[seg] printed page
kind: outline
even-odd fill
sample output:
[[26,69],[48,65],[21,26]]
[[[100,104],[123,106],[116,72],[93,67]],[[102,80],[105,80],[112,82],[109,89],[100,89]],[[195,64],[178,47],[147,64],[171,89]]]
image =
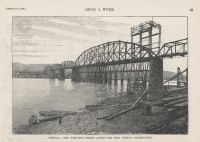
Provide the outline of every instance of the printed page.
[[0,42],[1,54],[0,58],[1,64],[0,74],[1,112],[0,138],[1,142],[21,141],[97,141],[172,142],[189,142],[198,141],[199,109],[198,81],[199,77],[198,66],[199,51],[198,47],[199,15],[198,1],[144,1],[92,1],[88,0],[84,1],[29,1],[21,0],[17,2],[11,1],[1,1],[1,23]]

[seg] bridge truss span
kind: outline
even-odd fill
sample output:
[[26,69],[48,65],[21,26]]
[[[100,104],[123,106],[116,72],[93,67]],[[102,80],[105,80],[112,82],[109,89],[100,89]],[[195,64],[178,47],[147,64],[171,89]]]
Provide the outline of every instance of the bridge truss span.
[[127,80],[129,84],[133,83],[135,84],[142,83],[145,87],[153,89],[162,87],[163,83],[163,58],[171,58],[175,56],[184,56],[188,54],[188,40],[187,38],[166,43],[161,46],[161,25],[152,21],[148,21],[139,25],[131,28],[131,42],[118,40],[119,41],[110,41],[90,48],[86,50],[77,58],[75,62],[71,61],[65,61],[60,64],[55,64],[50,67],[50,72],[54,72],[58,74],[58,78],[65,79],[65,73],[67,69],[72,69],[72,81],[85,82],[108,83],[112,83],[113,79],[116,85],[119,79],[123,85],[123,80]]
[[118,40],[120,41],[114,41],[101,44],[94,47],[90,48],[82,53],[77,59],[73,67],[72,81],[77,81],[95,82],[100,83],[112,83],[112,80],[114,80],[116,84],[118,80],[121,80],[121,83],[123,83],[123,80],[134,81],[144,80],[147,75],[148,75],[149,67],[149,62],[150,58],[154,57],[156,54],[146,47],[134,43]]
[[163,57],[161,58],[167,57],[180,56],[184,56],[188,54],[188,38],[184,38],[186,39],[182,39],[170,42],[163,44],[163,45],[158,52],[157,55],[158,56]]
[[131,42],[123,41],[112,41],[101,44],[88,49],[83,52],[77,59],[72,69],[72,81],[81,81],[92,82],[105,83],[109,82],[110,84],[114,79],[115,85],[120,79],[122,84],[124,80],[128,80],[127,81],[135,84],[140,83],[145,87],[153,89],[162,87],[163,81],[163,58],[171,58],[175,56],[184,56],[188,54],[187,46],[188,42],[187,38],[166,43],[161,46],[161,25],[152,21],[146,21],[148,22],[142,23],[138,26],[131,28]]
[[62,68],[65,69],[71,69],[74,65],[75,62],[73,61],[63,61],[61,64]]
[[142,46],[138,44],[125,41],[119,41],[121,40],[117,41],[113,41],[101,44],[94,47],[90,48],[82,53],[77,59],[74,66],[90,66],[113,65],[127,63],[131,63],[135,62],[135,63],[139,62],[143,62],[149,60],[149,58],[155,56],[155,53],[151,51],[152,50],[144,46]]

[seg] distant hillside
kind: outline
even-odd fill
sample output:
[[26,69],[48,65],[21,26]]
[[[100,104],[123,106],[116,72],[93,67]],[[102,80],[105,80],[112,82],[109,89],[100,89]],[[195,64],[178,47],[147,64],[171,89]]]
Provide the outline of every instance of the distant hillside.
[[[13,63],[13,72],[41,72],[46,68],[44,67],[50,65],[48,64],[25,64],[17,63]],[[166,80],[170,78],[176,74],[175,72],[168,71],[164,71],[163,75],[163,79]]]
[[169,71],[164,71],[163,74],[163,80],[167,80],[172,77],[177,73]]
[[48,64],[26,64],[16,63],[11,64],[13,65],[13,69],[11,69],[15,72],[41,72],[46,68],[44,67],[50,65]]

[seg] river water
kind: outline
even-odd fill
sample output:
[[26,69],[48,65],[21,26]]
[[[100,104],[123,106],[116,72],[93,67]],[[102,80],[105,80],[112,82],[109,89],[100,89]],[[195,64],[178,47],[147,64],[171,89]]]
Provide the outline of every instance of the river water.
[[13,79],[13,125],[14,127],[18,125],[23,125],[28,123],[28,119],[30,115],[35,114],[42,110],[52,110],[52,109],[56,110],[77,111],[81,108],[88,104],[94,104],[103,99],[116,96],[121,92],[125,92],[127,85],[125,81],[122,87],[119,81],[117,86],[104,84],[86,83],[71,82],[71,79],[60,80],[54,79]]

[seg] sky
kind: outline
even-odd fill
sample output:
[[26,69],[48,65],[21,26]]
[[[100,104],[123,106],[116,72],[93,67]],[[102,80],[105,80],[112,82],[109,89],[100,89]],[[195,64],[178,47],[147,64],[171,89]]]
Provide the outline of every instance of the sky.
[[[13,17],[12,42],[13,62],[28,64],[49,64],[60,63],[64,61],[69,60],[75,61],[80,54],[84,51],[91,47],[110,41],[122,40],[125,41],[130,41],[130,28],[139,24],[146,21],[153,20],[158,23],[161,24],[162,28],[161,45],[167,42],[173,41],[187,37],[187,17],[28,17],[16,16],[18,17]],[[187,66],[187,58],[179,57],[171,59],[164,59],[164,70],[172,71],[176,71],[177,66],[184,68]]]

